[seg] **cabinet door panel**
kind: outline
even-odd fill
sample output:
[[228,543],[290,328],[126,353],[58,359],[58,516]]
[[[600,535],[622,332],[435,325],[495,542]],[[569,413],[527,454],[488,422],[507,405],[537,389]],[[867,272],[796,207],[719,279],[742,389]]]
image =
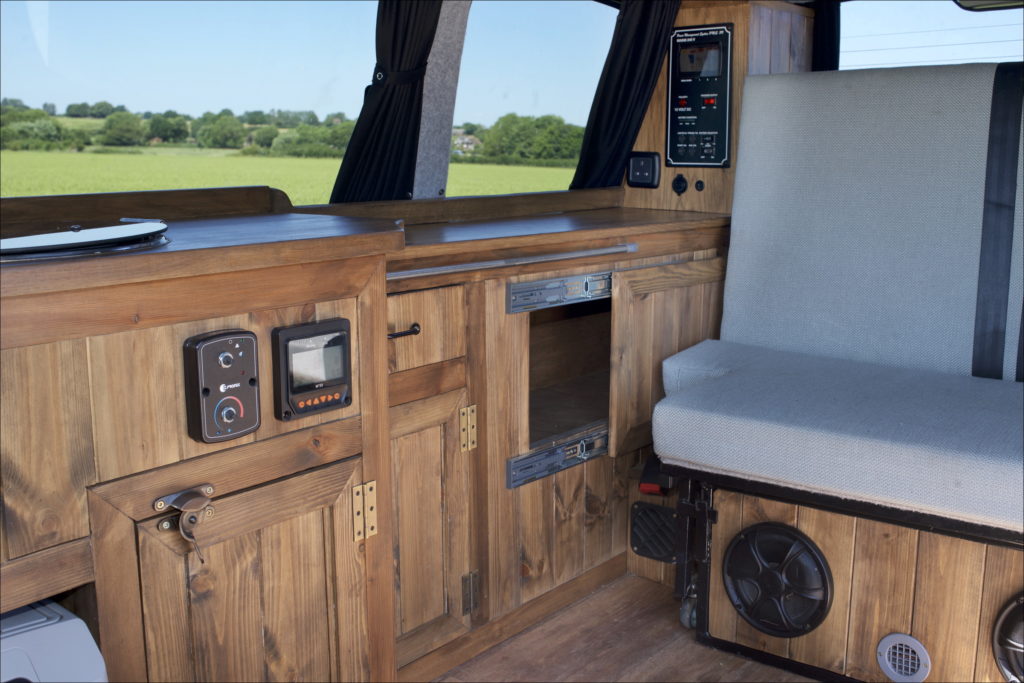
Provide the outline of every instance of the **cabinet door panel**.
[[[160,528],[169,515],[135,523],[136,558],[124,557],[125,562],[137,560],[140,585],[146,673],[150,680],[238,681],[311,680],[364,680],[368,678],[364,581],[361,546],[353,541],[352,487],[361,480],[361,462],[352,458],[212,501],[213,514],[199,523],[195,532],[202,556],[173,529]],[[131,610],[112,600],[101,606],[101,621],[131,620]],[[112,553],[134,548],[104,548]],[[105,653],[116,658],[124,653]]]
[[391,442],[395,489],[393,500],[397,531],[395,552],[398,559],[398,598],[396,606],[398,631],[398,661],[401,666],[466,632],[470,626],[470,614],[463,614],[462,579],[470,570],[470,467],[475,450],[461,452],[459,434],[459,410],[466,406],[466,391],[458,390],[437,396],[393,407],[391,411]]
[[613,457],[634,451],[651,443],[651,417],[654,405],[665,395],[661,378],[661,362],[666,358],[707,338],[716,337],[721,305],[721,281],[724,277],[724,258],[705,259],[614,273],[613,283],[609,454]]

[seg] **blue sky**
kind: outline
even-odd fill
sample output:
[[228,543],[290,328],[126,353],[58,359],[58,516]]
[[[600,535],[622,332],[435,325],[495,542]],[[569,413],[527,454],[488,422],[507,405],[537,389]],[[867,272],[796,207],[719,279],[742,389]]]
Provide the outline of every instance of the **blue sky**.
[[[236,112],[274,108],[358,114],[374,61],[375,1],[337,2],[90,1],[2,0],[0,4],[0,96],[20,98],[33,107],[53,101],[61,114],[69,103],[106,100],[138,112],[175,109],[195,116],[227,107]],[[614,9],[589,0],[475,1],[470,12],[455,120],[489,123],[510,110],[523,115],[559,114],[572,123],[584,125],[616,16]],[[1022,11],[967,13],[948,0],[891,2],[861,0],[843,4],[843,66],[970,60],[1020,58]],[[880,49],[897,40],[903,50]],[[980,28],[947,30],[965,25]]]

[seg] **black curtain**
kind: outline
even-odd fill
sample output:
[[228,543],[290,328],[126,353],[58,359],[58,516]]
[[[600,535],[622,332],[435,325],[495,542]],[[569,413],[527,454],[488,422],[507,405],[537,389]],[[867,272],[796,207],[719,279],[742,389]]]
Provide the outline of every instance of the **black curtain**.
[[342,162],[330,199],[330,203],[406,199],[412,198],[423,94],[424,74],[437,27],[442,1],[438,0],[379,0],[376,27],[376,63],[371,85],[365,90],[364,103]]
[[623,0],[609,50],[594,98],[583,140],[580,159],[570,189],[596,188],[620,185],[628,156],[639,130],[668,46],[670,33],[679,5],[678,0]]
[[838,70],[839,64],[840,18],[840,0],[815,0],[813,7],[815,13],[813,31],[812,64],[812,71]]

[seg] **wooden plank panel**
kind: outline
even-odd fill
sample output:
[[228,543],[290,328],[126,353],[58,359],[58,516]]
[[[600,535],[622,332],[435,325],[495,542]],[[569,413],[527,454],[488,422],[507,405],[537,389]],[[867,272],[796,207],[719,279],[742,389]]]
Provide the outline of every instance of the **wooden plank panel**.
[[147,533],[139,533],[138,538],[138,558],[140,569],[144,574],[142,585],[142,604],[145,623],[146,662],[150,681],[180,681],[184,683],[197,680],[191,655],[189,620],[187,558],[170,550]]
[[76,290],[43,294],[6,297],[0,311],[0,348],[6,348],[165,326],[187,321],[233,315],[240,307],[240,301],[249,312],[349,297],[361,291],[381,257],[372,256],[345,261],[345,277],[338,278],[338,261],[330,261],[128,284],[91,289],[86,293]]
[[884,681],[888,680],[878,667],[876,659],[876,647],[881,638],[893,632],[910,633],[913,606],[914,572],[917,561],[918,531],[875,521],[861,519],[857,521],[847,656],[846,676],[868,681]]
[[328,609],[324,544],[323,512],[315,510],[260,531],[260,557],[266,677],[267,681],[325,681],[330,679],[330,631],[325,626],[328,622]]
[[[352,541],[352,487],[363,480],[362,462],[357,462],[339,496],[327,513],[331,528],[327,536],[329,543],[330,583],[335,589],[328,592],[332,611],[331,644],[335,647],[333,668],[335,681],[367,681],[371,679],[371,660],[367,605],[365,541],[354,545]],[[375,643],[374,648],[383,646]]]
[[[762,522],[776,522],[796,527],[798,514],[797,506],[763,498],[744,496],[742,507],[743,528]],[[789,639],[770,636],[757,630],[743,619],[738,619],[736,626],[736,642],[756,649],[783,657],[789,657]]]
[[419,334],[391,339],[388,343],[388,367],[390,372],[397,372],[420,366],[436,363],[465,355],[466,349],[465,298],[463,287],[455,286],[389,296],[387,300],[388,333],[407,331],[416,322],[422,330]]
[[589,569],[612,557],[613,537],[613,508],[615,504],[613,497],[614,459],[605,457],[600,457],[583,463],[584,477],[584,517],[583,568]]
[[[474,461],[482,452],[478,447],[462,453],[460,446],[460,425],[457,412],[453,411],[451,417],[443,426],[443,502],[446,523],[446,561],[445,570],[446,610],[456,619],[461,619],[463,629],[469,627],[471,617],[461,615],[461,593],[462,577],[473,569],[480,570],[472,562],[472,544],[471,537],[473,526],[482,522],[474,517],[473,501],[474,491],[472,486]],[[465,397],[460,407],[467,404]]]
[[86,537],[55,546],[0,564],[0,613],[8,611],[94,581],[92,549],[90,539]]
[[[89,338],[90,378],[93,409],[93,432],[99,480],[108,480],[178,461],[181,457],[181,438],[188,438],[182,385],[183,365],[181,345],[186,339],[177,337],[173,325]],[[207,330],[239,328],[246,322],[244,315],[206,321]],[[251,442],[254,437],[249,434],[232,444]],[[154,378],[140,382],[139,378]],[[213,448],[225,447],[221,443]]]
[[974,681],[990,681],[994,683],[1002,683],[1004,679],[995,662],[992,650],[992,633],[994,624],[1000,613],[1010,600],[1024,592],[1024,550],[989,545],[986,550],[984,582],[977,640],[977,650],[974,675]]
[[548,591],[555,586],[555,578],[553,568],[554,542],[554,481],[552,476],[529,483],[514,490],[518,498],[519,526],[519,549],[522,601],[526,602]]
[[389,411],[390,438],[395,439],[399,437],[421,431],[429,427],[446,422],[465,402],[465,392],[461,390],[455,390],[441,395],[430,397],[414,403],[409,403],[391,407]]
[[555,585],[560,585],[580,574],[584,566],[585,530],[584,497],[585,475],[584,467],[576,466],[557,473],[553,476],[553,495],[554,545],[552,557],[553,576]]
[[807,72],[811,70],[812,60],[813,26],[814,18],[809,16],[793,13],[791,17],[792,24],[790,38],[790,72]]
[[641,443],[632,443],[629,437],[631,430],[648,422],[653,408],[651,397],[653,382],[653,343],[655,312],[650,297],[642,297],[634,295],[630,282],[622,272],[613,275],[612,290],[613,309],[612,314],[611,371],[609,409],[609,457],[617,457],[645,445],[646,439],[640,439]]
[[702,284],[703,307],[702,320],[702,339],[720,339],[720,333],[723,308],[724,281]]
[[459,358],[391,374],[388,379],[389,405],[394,406],[449,392],[465,385],[467,377],[467,366],[465,358]]
[[91,536],[98,611],[100,616],[100,642],[110,682],[146,680],[147,675],[139,567],[136,561],[136,533],[133,521],[101,498],[94,491],[90,491],[87,498],[92,532]]
[[399,560],[398,571],[399,598],[397,606],[399,634],[405,634],[445,613],[444,528],[446,517],[442,499],[443,453],[442,427],[439,425],[392,439],[392,457],[396,490],[394,501],[396,524],[396,547]]
[[488,558],[489,605],[491,620],[506,613],[522,604],[519,529],[519,490],[511,491],[506,488],[506,460],[528,451],[528,391],[528,360],[522,350],[529,347],[529,318],[527,314],[509,315],[505,313],[505,280],[494,280],[484,283],[485,310],[485,366],[487,370],[485,419],[486,423]]
[[730,542],[743,529],[743,494],[717,488],[713,494],[713,503],[718,515],[718,522],[712,526],[712,535],[708,606],[708,628],[711,636],[731,642],[735,640],[738,617],[725,590],[722,578],[722,565],[725,552]]
[[772,38],[771,51],[770,74],[791,72],[791,50],[790,45],[793,19],[793,15],[789,12],[783,11],[772,11]]
[[89,395],[88,354],[84,341],[66,341],[2,351],[0,359],[3,371],[0,377],[0,463],[3,473],[3,519],[6,560],[88,535],[85,487],[97,481],[93,447],[91,403]]
[[851,516],[841,515],[807,507],[800,507],[798,517],[798,528],[814,542],[826,557],[832,575],[834,592],[830,611],[824,622],[808,635],[791,639],[789,655],[792,659],[843,674],[845,670],[855,534],[857,519]]
[[748,75],[759,75],[771,73],[772,24],[771,19],[774,12],[772,8],[761,5],[752,5],[751,12],[750,45],[748,59]]
[[264,660],[263,617],[261,613],[261,571],[258,532],[252,532],[203,548],[205,563],[201,563],[194,552],[188,553],[192,641],[197,680],[216,681],[246,681],[263,680],[266,676]]
[[920,640],[931,654],[932,668],[928,678],[941,681],[970,681],[974,673],[983,580],[985,569],[985,545],[978,543],[928,532],[920,532],[913,620],[911,635]]
[[93,489],[110,504],[137,521],[153,515],[152,503],[159,497],[204,483],[212,484],[218,497],[355,455],[361,450],[361,419],[356,417],[267,440],[245,445],[138,474],[130,478],[99,485]]
[[[365,480],[376,481],[379,492],[393,491],[388,431],[386,358],[387,354],[387,336],[377,333],[386,329],[386,310],[384,272],[384,261],[375,260],[375,267],[358,299],[358,325],[365,333],[361,340],[360,353],[365,371],[360,385],[362,394],[361,405],[364,434],[362,466]],[[378,507],[378,534],[365,540],[366,619],[367,637],[374,645],[369,652],[369,676],[381,680],[393,680],[397,673],[394,644],[394,572],[393,539],[394,521],[390,505],[383,504]]]

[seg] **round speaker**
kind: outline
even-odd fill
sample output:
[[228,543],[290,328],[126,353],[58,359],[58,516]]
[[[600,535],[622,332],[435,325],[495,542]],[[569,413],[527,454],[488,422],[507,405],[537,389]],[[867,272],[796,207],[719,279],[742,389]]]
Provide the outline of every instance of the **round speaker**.
[[995,623],[993,630],[993,652],[997,665],[1007,682],[1020,683],[1024,678],[1024,592],[1008,603],[1001,612]]
[[767,522],[747,527],[732,540],[725,553],[723,563],[723,580],[729,598],[741,617],[761,632],[778,637],[794,637],[806,634],[821,624],[830,610],[833,594],[833,580],[826,558],[817,546],[802,532],[785,524]]

